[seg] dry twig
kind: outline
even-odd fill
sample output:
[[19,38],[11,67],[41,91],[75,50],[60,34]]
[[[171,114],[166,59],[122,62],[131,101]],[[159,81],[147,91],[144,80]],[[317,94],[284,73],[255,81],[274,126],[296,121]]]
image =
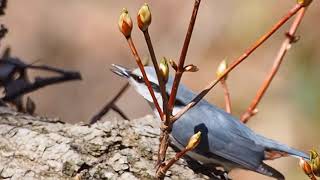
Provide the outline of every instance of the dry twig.
[[115,104],[116,102],[128,88],[129,87],[129,83],[127,82],[120,90],[105,106],[96,114],[91,118],[90,123],[91,124],[93,124],[100,120],[104,115],[108,113],[110,109],[112,109],[118,113],[121,117],[127,120],[128,120],[128,117],[122,112],[120,108],[118,108]]
[[287,52],[291,47],[292,44],[296,41],[295,36],[297,29],[303,18],[306,11],[306,7],[303,7],[298,13],[290,28],[290,30],[286,33],[286,37],[282,44],[276,57],[272,68],[270,72],[268,74],[262,85],[258,91],[255,97],[245,113],[241,116],[241,120],[243,123],[247,123],[250,118],[255,115],[257,111],[255,110],[257,106],[261,100],[271,83],[273,79],[278,71],[281,64]]
[[163,124],[161,130],[160,139],[159,152],[158,163],[163,162],[165,159],[166,150],[167,150],[169,143],[169,134],[170,134],[173,122],[171,116],[172,118],[172,113],[175,102],[176,96],[180,82],[182,75],[184,71],[184,64],[186,57],[191,38],[197,15],[201,0],[195,0],[195,1],[192,14],[187,32],[184,42],[179,61],[176,71],[170,95],[168,105],[168,114],[166,115],[166,119]]
[[281,18],[279,22],[274,25],[270,30],[257,41],[238,58],[230,65],[222,75],[210,83],[187,105],[175,115],[174,116],[172,120],[173,122],[177,120],[186,112],[197,104],[215,85],[229,73],[242,62],[250,55],[260,46],[273,34],[286,22],[294,15],[303,7],[305,7],[301,4],[296,4],[285,16]]

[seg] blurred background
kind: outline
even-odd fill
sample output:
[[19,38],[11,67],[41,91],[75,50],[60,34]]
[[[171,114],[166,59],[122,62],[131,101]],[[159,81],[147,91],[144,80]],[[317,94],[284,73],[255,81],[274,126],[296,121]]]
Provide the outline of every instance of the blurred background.
[[[145,1],[139,0],[102,1],[98,0],[85,1],[67,0],[30,0],[26,1],[10,0],[8,4],[7,15],[0,19],[9,28],[9,32],[2,42],[1,51],[8,45],[12,47],[12,54],[30,63],[40,59],[40,63],[67,69],[79,70],[82,74],[84,81],[65,83],[49,87],[30,94],[37,104],[37,114],[53,117],[60,117],[65,121],[76,123],[81,121],[86,122],[125,84],[125,80],[121,79],[109,71],[110,65],[114,63],[124,65],[131,68],[136,68],[135,62],[125,40],[118,30],[117,23],[120,12],[123,7],[127,7],[135,22],[136,12]],[[320,73],[320,27],[318,23],[320,15],[320,3],[316,0],[309,9],[298,31],[301,40],[290,49],[278,74],[258,108],[260,112],[247,124],[256,132],[294,147],[307,151],[314,147],[319,149],[320,85],[319,81]],[[186,64],[193,63],[199,67],[200,71],[196,73],[186,73],[182,82],[196,92],[200,90],[210,81],[214,79],[217,66],[221,60],[226,58],[229,62],[241,55],[254,41],[264,33],[294,5],[295,0],[243,1],[215,1],[203,0],[199,12],[198,17],[189,49]],[[245,111],[270,68],[291,21],[286,25],[234,71],[230,74],[227,82],[229,86],[231,95],[234,115],[238,117]],[[159,60],[163,56],[178,60],[194,1],[177,0],[175,1],[147,1],[152,11],[153,21],[149,31]],[[147,103],[130,88],[117,104],[132,119],[141,117],[152,112]],[[284,158],[268,163],[283,172],[288,179],[308,179],[297,166],[298,160],[291,158]],[[142,34],[135,25],[133,37],[141,57],[147,59],[149,54]],[[224,108],[223,92],[218,86],[206,96],[207,100]],[[256,174],[244,171],[236,171],[231,174],[234,179],[271,179]],[[107,116],[118,116],[114,112]]]

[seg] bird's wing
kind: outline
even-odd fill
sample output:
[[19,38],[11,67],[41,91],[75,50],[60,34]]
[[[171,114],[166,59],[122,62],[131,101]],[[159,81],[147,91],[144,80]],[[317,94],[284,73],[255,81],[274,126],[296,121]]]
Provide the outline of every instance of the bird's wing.
[[[226,160],[237,165],[241,168],[250,170],[280,179],[283,177],[279,172],[270,167],[265,165],[263,161],[265,158],[265,149],[270,148],[277,150],[284,150],[284,152],[290,152],[294,154],[305,155],[284,145],[280,144],[275,141],[265,138],[256,134],[240,121],[224,111],[210,104],[206,101],[202,99],[197,105],[182,116],[180,120],[176,121],[173,126],[172,135],[175,140],[179,142],[182,146],[186,146],[190,137],[198,131],[202,131],[201,141],[195,150],[196,152],[208,158],[213,157],[222,160]],[[180,83],[178,90],[175,106],[176,110],[181,108],[190,102],[196,95],[191,91],[181,84]],[[146,69],[147,73],[155,83],[155,74],[153,68],[147,67]],[[167,93],[170,94],[174,78],[170,77],[166,86]]]
[[244,133],[238,131],[233,127],[228,128],[228,123],[224,124],[218,119],[217,115],[207,110],[202,111],[202,110],[198,108],[195,110],[191,109],[191,110],[181,117],[182,118],[174,123],[172,133],[174,138],[182,144],[186,145],[188,141],[188,138],[198,131],[202,132],[200,144],[197,147],[195,151],[205,156],[212,156],[212,154],[226,159],[239,165],[239,167],[246,169],[254,170],[259,167],[264,157],[264,147],[258,145]]

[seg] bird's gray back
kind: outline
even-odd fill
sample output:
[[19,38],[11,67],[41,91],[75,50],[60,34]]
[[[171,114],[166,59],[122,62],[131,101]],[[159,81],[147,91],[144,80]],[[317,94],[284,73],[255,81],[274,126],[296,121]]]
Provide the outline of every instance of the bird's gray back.
[[[202,131],[201,142],[195,151],[206,156],[210,156],[210,154],[217,155],[237,163],[241,166],[244,166],[249,169],[257,168],[260,164],[264,157],[264,147],[256,144],[255,141],[256,134],[245,125],[226,112],[213,105],[212,105],[205,100],[201,100],[198,104],[186,113],[177,121],[173,125],[172,135],[177,141],[183,145],[187,144],[190,137],[197,132]],[[180,83],[178,90],[175,109],[181,108],[191,101],[195,96],[197,95]],[[156,76],[153,68],[147,66],[146,71],[150,79],[156,83]],[[168,94],[171,90],[173,82],[173,78],[169,77],[166,87]]]
[[[173,124],[172,135],[176,141],[185,146],[188,142],[189,139],[195,132],[202,131],[201,142],[194,151],[207,157],[214,156],[218,156],[236,163],[241,167],[247,169],[256,170],[261,164],[264,159],[264,151],[268,148],[273,148],[281,150],[285,152],[292,152],[292,154],[298,154],[305,157],[303,153],[295,150],[264,137],[256,134],[244,124],[234,117],[217,107],[209,103],[205,100],[201,100],[198,104],[187,112],[178,120]],[[178,110],[190,102],[197,95],[180,83],[176,99],[175,109]],[[149,76],[149,79],[157,84],[156,75],[152,67],[145,67],[146,71]],[[169,77],[166,87],[167,93],[171,92],[173,82],[173,78]]]

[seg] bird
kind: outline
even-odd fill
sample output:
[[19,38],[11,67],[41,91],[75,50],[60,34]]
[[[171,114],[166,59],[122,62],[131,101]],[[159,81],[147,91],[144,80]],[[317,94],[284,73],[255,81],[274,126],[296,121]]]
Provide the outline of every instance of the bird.
[[[270,166],[264,163],[265,160],[273,160],[282,157],[290,156],[309,160],[309,156],[303,152],[271,139],[265,137],[256,133],[238,119],[223,110],[203,99],[199,103],[184,114],[178,120],[174,122],[170,136],[171,145],[173,143],[177,149],[182,149],[188,144],[189,138],[197,132],[201,131],[201,139],[199,144],[194,150],[187,153],[187,156],[194,160],[202,165],[210,165],[222,167],[227,172],[237,168],[251,171],[280,180],[286,179],[282,173]],[[127,79],[132,87],[150,103],[156,113],[151,96],[144,82],[142,74],[139,68],[132,70],[120,65],[112,64],[111,71],[118,75]],[[197,95],[180,82],[172,114],[176,113],[191,101]],[[159,104],[162,108],[162,99],[155,70],[150,66],[144,66],[145,70]],[[166,84],[166,94],[170,94],[174,78],[170,76]]]

